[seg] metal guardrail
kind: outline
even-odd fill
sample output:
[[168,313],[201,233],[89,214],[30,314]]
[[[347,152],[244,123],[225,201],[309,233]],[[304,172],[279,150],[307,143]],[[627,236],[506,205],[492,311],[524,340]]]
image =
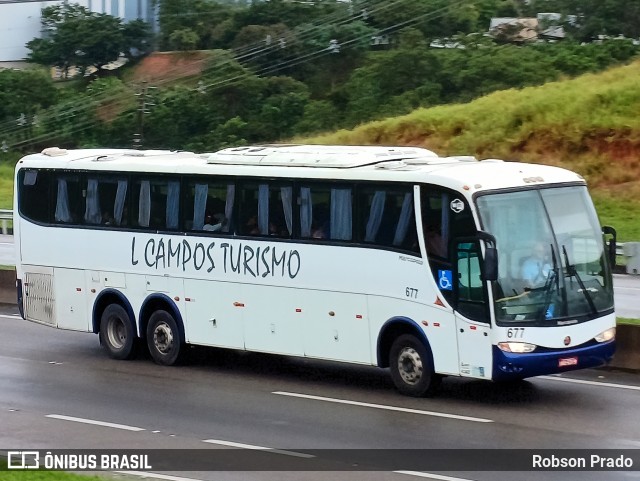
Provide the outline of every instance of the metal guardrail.
[[8,234],[8,227],[9,221],[13,221],[13,211],[10,209],[0,209],[0,224],[1,230],[4,235]]

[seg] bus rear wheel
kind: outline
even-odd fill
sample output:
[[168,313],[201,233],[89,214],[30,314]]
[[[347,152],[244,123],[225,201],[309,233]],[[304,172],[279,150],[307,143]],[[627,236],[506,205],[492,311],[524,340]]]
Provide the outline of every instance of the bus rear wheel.
[[153,313],[149,320],[146,333],[147,343],[150,354],[155,362],[162,365],[173,365],[177,363],[181,355],[182,350],[182,344],[180,338],[180,333],[176,322],[172,315],[166,311],[162,310],[158,310]]
[[99,336],[101,344],[106,350],[108,354],[111,358],[120,360],[129,359],[133,357],[135,353],[135,340],[136,336],[134,330],[130,317],[126,310],[120,304],[111,304],[106,307],[101,316]]
[[441,377],[435,374],[428,351],[422,342],[414,336],[409,334],[405,334],[398,337],[393,343],[390,350],[390,365],[391,377],[398,391],[405,395],[417,397],[427,396],[433,394],[440,384]]

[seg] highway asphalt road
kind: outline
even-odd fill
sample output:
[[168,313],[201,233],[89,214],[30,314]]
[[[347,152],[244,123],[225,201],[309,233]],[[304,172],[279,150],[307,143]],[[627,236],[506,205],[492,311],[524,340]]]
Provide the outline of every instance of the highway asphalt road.
[[593,472],[503,472],[493,462],[504,448],[541,449],[640,449],[640,380],[635,374],[602,370],[589,370],[557,376],[536,378],[514,386],[447,378],[437,396],[427,399],[406,398],[395,392],[386,372],[373,368],[212,349],[194,349],[189,364],[177,367],[158,367],[143,355],[129,362],[107,359],[94,334],[63,331],[24,321],[9,307],[0,308],[0,449],[205,449],[234,449],[234,457],[253,447],[280,449],[267,455],[297,461],[314,449],[336,449],[349,455],[347,449],[480,449],[492,471],[455,471],[456,464],[447,470],[339,471],[322,472],[208,471],[163,472],[167,481],[202,480],[386,480],[437,479],[450,481],[529,480],[617,480],[638,479],[639,471]]

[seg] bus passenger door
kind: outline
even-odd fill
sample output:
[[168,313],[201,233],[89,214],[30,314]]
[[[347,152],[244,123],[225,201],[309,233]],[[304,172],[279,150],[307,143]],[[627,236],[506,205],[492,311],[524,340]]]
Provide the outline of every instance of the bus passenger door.
[[492,350],[490,330],[488,299],[486,285],[481,276],[480,249],[479,242],[475,239],[459,240],[454,247],[454,255],[458,263],[454,267],[454,276],[453,288],[459,358],[459,370],[461,375],[466,376],[485,379],[491,379],[492,373]]
[[458,372],[462,375],[490,379],[492,372],[492,357],[490,327],[486,287],[480,276],[480,246],[477,236],[477,230],[471,209],[465,198],[457,192],[437,186],[428,185],[422,188],[421,199],[421,210],[425,247],[434,280],[445,300],[454,308],[458,353]]

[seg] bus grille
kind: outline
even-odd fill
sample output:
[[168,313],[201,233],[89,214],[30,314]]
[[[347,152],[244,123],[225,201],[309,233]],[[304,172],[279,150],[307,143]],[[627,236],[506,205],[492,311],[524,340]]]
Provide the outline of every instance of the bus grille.
[[53,276],[48,274],[32,273],[25,273],[24,292],[24,297],[25,317],[29,320],[43,323],[54,326],[56,325],[55,314],[55,299],[53,287]]

